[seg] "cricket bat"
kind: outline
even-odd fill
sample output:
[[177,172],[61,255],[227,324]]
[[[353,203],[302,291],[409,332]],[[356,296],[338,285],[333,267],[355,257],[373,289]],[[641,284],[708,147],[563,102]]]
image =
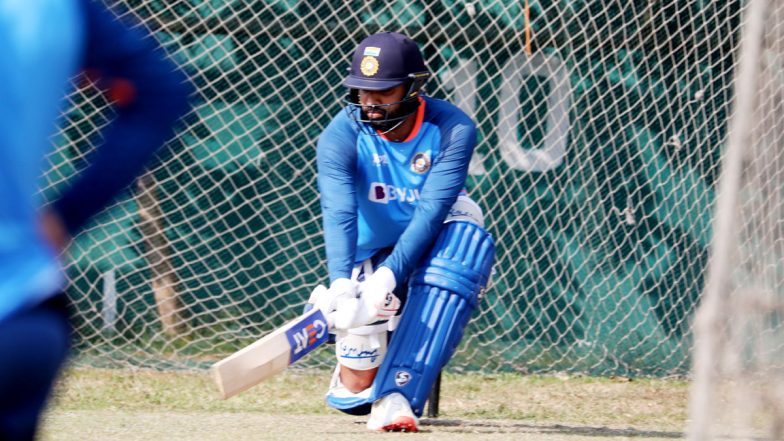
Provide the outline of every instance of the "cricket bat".
[[279,373],[295,362],[327,341],[328,337],[328,321],[320,309],[316,307],[262,338],[216,363],[210,368],[222,399],[227,399]]

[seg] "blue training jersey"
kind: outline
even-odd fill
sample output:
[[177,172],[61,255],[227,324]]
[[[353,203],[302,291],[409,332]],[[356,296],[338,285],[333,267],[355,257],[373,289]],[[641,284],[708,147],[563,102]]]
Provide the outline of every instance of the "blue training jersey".
[[433,242],[449,209],[463,188],[471,156],[476,143],[476,129],[472,119],[450,102],[422,96],[414,128],[408,138],[402,142],[392,142],[381,136],[373,136],[360,129],[345,109],[336,115],[319,138],[317,156],[319,185],[330,279],[349,277],[354,266],[384,248],[393,247],[392,252],[382,264],[392,270],[398,282],[404,280]]
[[99,4],[88,0],[20,0],[3,2],[0,12],[0,128],[0,321],[23,307],[34,305],[62,289],[64,281],[55,253],[39,232],[38,211],[41,203],[38,191],[47,153],[51,148],[51,140],[70,80],[81,68],[95,68],[107,76],[122,75],[136,86],[134,103],[119,111],[105,136],[105,141],[89,159],[90,166],[54,205],[69,232],[73,233],[121,189],[126,186],[154,151],[171,133],[171,125],[187,107],[187,89],[184,76],[174,74],[175,66],[154,49],[154,42],[138,35],[139,30],[129,30]]
[[37,192],[45,154],[50,148],[49,136],[54,132],[56,118],[70,78],[76,71],[82,44],[82,17],[77,2],[59,0],[5,2],[0,11],[0,86],[0,169],[0,320],[24,303],[53,293],[62,285],[62,278],[53,252],[41,239],[37,227]]

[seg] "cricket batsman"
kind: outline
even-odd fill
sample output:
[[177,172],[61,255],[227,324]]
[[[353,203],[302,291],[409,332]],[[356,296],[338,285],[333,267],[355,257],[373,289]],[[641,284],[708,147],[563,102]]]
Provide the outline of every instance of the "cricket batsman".
[[[147,161],[173,132],[174,122],[189,109],[187,98],[190,91],[186,78],[166,56],[153,39],[137,27],[127,27],[98,2],[90,0],[0,0],[0,159],[0,441],[27,441],[35,438],[39,418],[69,350],[71,329],[64,290],[65,281],[57,255],[91,217],[105,207],[140,172]],[[116,112],[111,122],[102,131],[103,139],[86,160],[87,164],[53,204],[43,209],[38,189],[47,154],[52,148],[51,140],[70,80],[81,69],[89,69],[106,89]]]
[[375,431],[418,431],[418,419],[438,373],[453,354],[490,275],[494,254],[493,240],[485,229],[482,211],[463,189],[477,136],[474,122],[454,104],[423,95],[423,86],[430,76],[416,42],[401,34],[385,32],[366,37],[355,50],[349,74],[342,83],[348,90],[344,108],[337,114],[319,138],[317,153],[318,176],[330,283],[329,289],[311,302],[335,319],[337,366],[326,397],[329,406],[354,415],[371,414],[366,427]]

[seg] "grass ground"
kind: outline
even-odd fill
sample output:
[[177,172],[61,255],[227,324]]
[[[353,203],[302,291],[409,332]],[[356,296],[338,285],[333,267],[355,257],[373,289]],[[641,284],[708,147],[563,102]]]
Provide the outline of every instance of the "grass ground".
[[[68,371],[57,385],[56,392],[42,423],[41,440],[257,440],[360,440],[404,436],[400,434],[368,434],[364,427],[365,418],[343,415],[324,406],[323,397],[329,374],[324,372],[289,371],[240,395],[225,401],[219,400],[208,374],[81,369]],[[487,376],[446,374],[443,379],[439,418],[422,420],[422,433],[416,436],[416,440],[602,440],[658,440],[682,438],[686,421],[687,383],[679,380],[501,375]]]

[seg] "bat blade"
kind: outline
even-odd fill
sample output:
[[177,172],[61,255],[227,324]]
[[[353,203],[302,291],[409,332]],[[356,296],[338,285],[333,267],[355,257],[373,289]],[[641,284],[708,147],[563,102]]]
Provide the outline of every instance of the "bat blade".
[[279,373],[311,351],[322,345],[328,338],[328,322],[321,310],[316,307],[253,343],[221,360],[210,368],[222,399],[227,399]]

